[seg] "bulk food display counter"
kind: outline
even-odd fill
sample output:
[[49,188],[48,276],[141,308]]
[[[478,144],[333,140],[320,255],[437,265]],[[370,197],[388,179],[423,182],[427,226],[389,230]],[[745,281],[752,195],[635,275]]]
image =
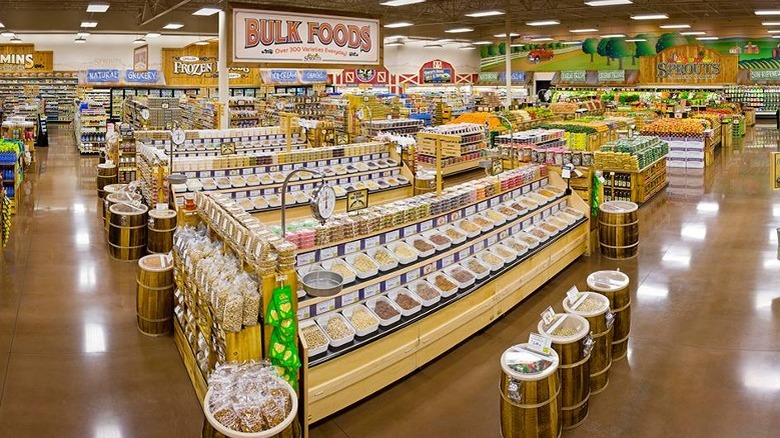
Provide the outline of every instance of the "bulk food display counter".
[[548,174],[545,165],[528,164],[516,169],[447,189],[439,198],[430,193],[374,206],[357,213],[335,215],[323,224],[310,219],[287,224],[287,239],[297,244],[295,268],[299,279],[307,273],[323,269],[340,273],[346,281],[341,291],[334,296],[314,297],[299,288],[297,311],[303,368],[302,391],[308,423],[316,422],[368,396],[417,369],[481,329],[513,307],[582,254],[588,253],[589,207],[576,195],[565,195],[565,182],[556,174]]

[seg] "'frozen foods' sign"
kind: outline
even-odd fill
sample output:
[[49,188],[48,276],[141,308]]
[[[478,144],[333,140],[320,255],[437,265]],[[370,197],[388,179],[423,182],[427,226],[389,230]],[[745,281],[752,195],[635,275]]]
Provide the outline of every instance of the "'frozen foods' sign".
[[379,20],[263,10],[233,8],[232,13],[233,34],[231,62],[252,64],[265,63],[309,64],[313,65],[338,64],[352,64],[375,65],[380,63],[380,47]]

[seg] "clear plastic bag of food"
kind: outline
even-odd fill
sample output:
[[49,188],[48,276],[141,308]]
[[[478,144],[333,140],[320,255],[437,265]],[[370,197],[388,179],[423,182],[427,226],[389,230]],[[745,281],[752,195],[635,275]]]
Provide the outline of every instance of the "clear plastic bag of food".
[[243,318],[243,303],[244,305],[243,295],[237,292],[233,291],[228,294],[224,309],[222,320],[221,322],[223,330],[229,332],[237,332],[241,330]]

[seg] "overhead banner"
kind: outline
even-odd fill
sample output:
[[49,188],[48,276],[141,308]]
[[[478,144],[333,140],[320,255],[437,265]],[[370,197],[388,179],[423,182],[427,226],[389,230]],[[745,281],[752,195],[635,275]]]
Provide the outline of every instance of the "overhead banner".
[[454,67],[448,62],[437,59],[424,64],[419,71],[419,84],[449,84],[454,83],[455,73]]
[[156,84],[159,80],[159,75],[157,70],[149,70],[144,72],[138,73],[132,69],[128,69],[125,73],[125,82],[130,83],[152,84]]
[[583,83],[587,81],[587,75],[585,70],[575,70],[571,71],[560,71],[560,78],[561,82],[570,83]]
[[776,82],[780,81],[780,70],[750,70],[750,80],[754,82]]
[[86,83],[90,84],[101,83],[120,83],[120,70],[116,69],[88,69],[86,72]]
[[53,71],[53,51],[38,51],[34,50],[34,45],[30,44],[12,44],[10,45],[0,45],[0,72],[7,73],[18,73],[49,72]]
[[[217,66],[218,56],[218,45],[215,41],[206,45],[191,45],[180,49],[162,48],[162,55],[163,71],[165,78],[166,84],[170,86],[195,86],[218,87],[218,70]],[[229,68],[229,82],[231,86],[256,86],[260,84],[259,68]]]
[[261,75],[263,83],[277,85],[289,85],[322,84],[327,84],[328,78],[326,70],[304,70],[282,69],[272,69],[268,70],[261,70]]
[[724,55],[701,46],[695,45],[683,45],[667,49],[652,57],[640,58],[641,84],[671,84],[702,85],[733,84],[737,83],[739,55]]
[[619,82],[621,83],[626,81],[626,70],[598,70],[598,83],[609,82]]
[[381,40],[379,20],[375,19],[324,15],[320,13],[307,13],[267,10],[233,6],[229,8],[231,30],[230,53],[229,60],[232,65],[244,65],[265,66],[272,64],[329,66],[334,67],[349,65],[379,65],[381,61]]

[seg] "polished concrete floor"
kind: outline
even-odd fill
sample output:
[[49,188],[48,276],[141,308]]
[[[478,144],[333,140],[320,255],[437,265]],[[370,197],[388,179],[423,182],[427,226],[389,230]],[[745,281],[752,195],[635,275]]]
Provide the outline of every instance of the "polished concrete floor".
[[[312,438],[380,438],[387,437],[498,438],[498,357],[509,346],[524,341],[536,325],[541,311],[551,304],[558,310],[566,289],[575,284],[584,290],[586,276],[594,270],[620,268],[632,279],[633,321],[628,359],[613,364],[610,384],[604,392],[591,398],[590,416],[578,429],[564,432],[564,437],[658,437],[663,435],[693,437],[778,437],[780,394],[780,269],[776,229],[780,224],[780,198],[769,189],[769,152],[779,150],[777,130],[766,128],[751,129],[746,139],[718,152],[715,166],[704,171],[673,172],[671,186],[641,208],[641,250],[638,259],[614,263],[597,257],[581,258],[509,314],[431,364],[367,400],[312,427]],[[94,176],[95,158],[79,157],[66,126],[53,132],[52,146],[39,152],[39,162],[23,185],[24,198],[14,224],[14,234],[0,261],[0,437],[198,437],[203,417],[171,337],[155,339],[142,336],[135,328],[135,265],[108,260],[97,210]]]

